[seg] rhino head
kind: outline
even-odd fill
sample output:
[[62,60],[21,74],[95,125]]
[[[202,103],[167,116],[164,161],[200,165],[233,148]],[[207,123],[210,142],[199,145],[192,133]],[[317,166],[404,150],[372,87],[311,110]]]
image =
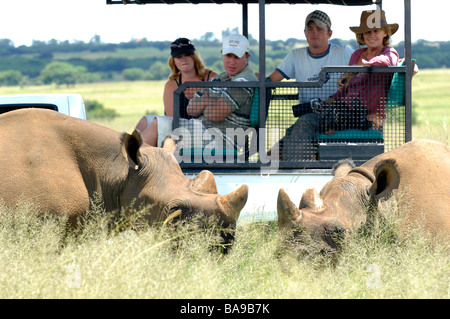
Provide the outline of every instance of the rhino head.
[[346,229],[345,225],[338,219],[333,216],[333,209],[325,205],[322,199],[315,189],[309,189],[305,191],[298,207],[292,202],[284,189],[280,189],[277,202],[278,222],[278,227],[280,234],[285,238],[285,243],[289,243],[291,247],[302,255],[306,254],[319,252],[326,253],[334,251],[338,245],[338,240]]
[[279,232],[284,234],[297,249],[303,252],[334,252],[338,247],[344,233],[349,230],[356,228],[367,222],[369,209],[374,205],[375,201],[390,192],[399,182],[391,182],[394,174],[386,175],[386,165],[378,165],[374,174],[372,167],[356,167],[347,161],[335,167],[333,171],[334,177],[323,188],[319,194],[315,189],[307,189],[302,197],[298,207],[292,202],[284,189],[280,189],[277,204]]
[[129,166],[127,180],[120,197],[121,206],[125,207],[131,204],[138,208],[145,207],[147,220],[151,223],[161,223],[165,225],[172,225],[200,216],[202,221],[209,220],[214,220],[220,231],[223,243],[227,245],[233,240],[235,226],[241,210],[246,204],[248,193],[248,185],[243,185],[230,194],[219,195],[213,174],[208,171],[203,171],[192,179],[187,178],[183,173],[173,154],[173,149],[176,143],[170,137],[165,140],[163,148],[156,148],[143,143],[139,131],[134,131],[132,135],[125,134],[122,144],[122,152]]

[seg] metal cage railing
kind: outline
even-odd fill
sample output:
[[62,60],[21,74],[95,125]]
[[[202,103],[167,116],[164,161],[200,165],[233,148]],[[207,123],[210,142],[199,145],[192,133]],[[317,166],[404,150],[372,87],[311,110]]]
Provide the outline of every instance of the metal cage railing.
[[[252,100],[246,104],[247,112],[250,102],[251,110],[248,122],[241,131],[235,131],[236,126],[230,125],[229,135],[225,129],[227,125],[222,123],[218,134],[207,129],[212,125],[197,130],[196,138],[201,138],[200,142],[195,142],[190,135],[191,142],[182,146],[177,154],[182,168],[246,169],[259,168],[275,160],[279,168],[295,169],[304,168],[330,168],[337,160],[351,156],[356,164],[361,163],[383,152],[399,146],[407,141],[411,123],[406,116],[412,105],[405,104],[406,83],[405,79],[406,67],[402,66],[392,67],[338,67],[325,67],[316,82],[296,82],[292,81],[272,82],[187,82],[178,88],[174,96],[174,132],[183,127],[185,120],[180,119],[179,109],[181,105],[180,94],[188,88],[211,90],[219,95],[234,89],[234,94],[251,91]],[[354,92],[347,94],[340,94],[335,83],[346,75],[357,78],[366,91],[362,96],[356,96]],[[320,121],[308,136],[304,135],[305,128],[302,124],[308,116]],[[334,103],[321,103],[331,96],[335,99]],[[212,143],[223,138],[223,143]]]

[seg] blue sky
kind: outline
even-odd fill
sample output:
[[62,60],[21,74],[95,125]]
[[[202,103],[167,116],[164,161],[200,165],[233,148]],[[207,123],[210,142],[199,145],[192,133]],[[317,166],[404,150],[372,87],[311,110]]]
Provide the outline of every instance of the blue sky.
[[[105,0],[13,0],[0,2],[0,38],[9,38],[17,45],[30,45],[33,40],[47,41],[51,39],[88,42],[96,33],[105,42],[118,43],[146,37],[149,41],[172,40],[178,37],[198,38],[207,32],[212,32],[220,39],[222,30],[236,28],[241,29],[241,5],[167,5],[163,4],[151,5],[107,5]],[[347,7],[327,5],[285,5],[266,5],[266,38],[273,40],[284,40],[291,37],[303,39],[304,20],[308,13],[316,9],[322,10],[328,13],[332,20],[333,38],[352,39],[354,34],[347,27],[359,25],[360,12],[370,7]],[[448,18],[448,0],[412,0],[412,40],[425,39],[431,41],[450,41],[450,36],[445,22]],[[394,43],[404,40],[403,0],[384,0],[383,8],[386,12],[388,23],[396,22],[400,24],[400,29],[393,39]],[[249,5],[249,33],[258,39],[258,5]]]

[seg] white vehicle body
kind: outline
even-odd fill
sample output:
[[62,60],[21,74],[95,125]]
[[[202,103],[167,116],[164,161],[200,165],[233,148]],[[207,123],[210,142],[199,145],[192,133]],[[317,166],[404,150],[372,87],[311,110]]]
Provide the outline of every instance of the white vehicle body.
[[0,114],[11,110],[25,108],[42,108],[51,109],[70,116],[82,119],[86,119],[86,114],[84,100],[80,94],[18,94],[16,95],[0,95]]
[[[282,171],[272,174],[259,174],[256,172],[249,173],[249,172],[242,173],[236,172],[222,173],[213,171],[219,194],[226,194],[238,188],[243,184],[248,185],[249,189],[248,200],[241,212],[237,223],[244,223],[267,220],[277,220],[277,198],[279,189],[283,187],[290,197],[292,201],[298,205],[303,194],[308,188],[315,188],[318,192],[322,189],[324,185],[332,179],[331,170],[298,170],[294,172],[288,172]],[[185,173],[186,177],[193,178],[196,174]]]

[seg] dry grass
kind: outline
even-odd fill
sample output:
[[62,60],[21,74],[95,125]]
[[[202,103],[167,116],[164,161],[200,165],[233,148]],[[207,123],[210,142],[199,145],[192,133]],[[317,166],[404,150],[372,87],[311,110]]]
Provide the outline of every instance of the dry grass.
[[369,234],[354,233],[348,236],[337,258],[328,258],[320,255],[299,260],[287,251],[280,254],[275,222],[260,222],[248,223],[238,226],[235,244],[230,253],[225,256],[210,248],[212,232],[182,229],[176,235],[163,229],[141,226],[138,232],[128,230],[111,236],[107,228],[108,217],[100,209],[91,213],[92,220],[78,236],[66,235],[64,219],[37,217],[35,208],[22,204],[13,211],[2,206],[0,210],[0,298],[182,298],[186,299],[207,298],[450,298],[449,278],[450,270],[448,246],[432,244],[419,235],[400,236],[395,230],[395,225],[389,221]]

